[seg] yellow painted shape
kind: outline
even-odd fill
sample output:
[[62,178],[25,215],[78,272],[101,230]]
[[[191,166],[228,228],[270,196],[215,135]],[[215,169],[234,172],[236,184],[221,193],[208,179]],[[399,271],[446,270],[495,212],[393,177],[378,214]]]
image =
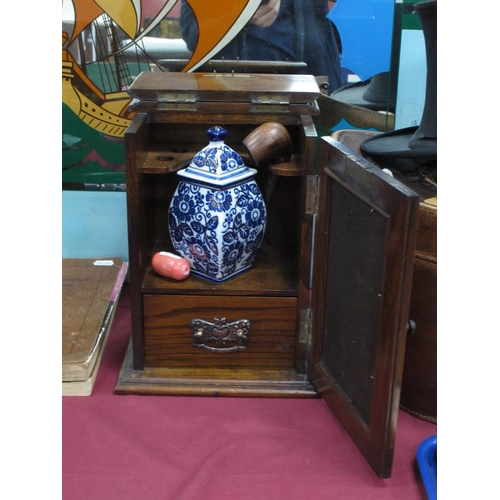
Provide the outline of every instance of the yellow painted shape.
[[113,96],[111,100],[108,100],[102,104],[102,108],[116,115],[121,116],[122,113],[126,111],[131,101],[130,96],[125,92],[121,92],[118,94]]
[[141,17],[141,9],[139,0],[95,0],[96,4],[100,6],[103,10],[131,39],[135,38],[139,30],[139,21]]
[[[62,102],[72,109],[74,113],[78,115],[80,111],[81,107],[81,103],[80,99],[72,85],[71,79],[73,78],[72,74],[65,70],[71,70],[71,67],[65,67],[64,61],[63,63],[62,93]],[[71,62],[66,64],[72,64]]]

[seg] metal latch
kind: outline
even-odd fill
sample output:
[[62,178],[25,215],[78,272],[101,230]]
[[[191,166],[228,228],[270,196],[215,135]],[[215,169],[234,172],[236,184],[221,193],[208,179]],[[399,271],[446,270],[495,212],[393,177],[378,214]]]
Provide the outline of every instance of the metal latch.
[[301,309],[300,314],[299,340],[299,343],[304,344],[310,344],[311,340],[312,322],[312,311],[309,307],[305,309]]
[[318,209],[319,197],[319,176],[315,175],[307,175],[306,200],[306,206],[305,210],[306,214],[317,214]]

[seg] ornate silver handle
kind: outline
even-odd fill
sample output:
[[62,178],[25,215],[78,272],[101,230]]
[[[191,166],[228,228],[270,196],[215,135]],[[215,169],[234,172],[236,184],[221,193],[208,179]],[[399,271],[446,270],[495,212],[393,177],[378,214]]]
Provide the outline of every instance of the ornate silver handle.
[[212,323],[199,319],[193,319],[190,324],[193,334],[193,345],[199,347],[218,352],[230,352],[247,348],[248,336],[250,330],[251,324],[249,320],[243,319],[228,323],[226,318],[214,318],[214,322]]

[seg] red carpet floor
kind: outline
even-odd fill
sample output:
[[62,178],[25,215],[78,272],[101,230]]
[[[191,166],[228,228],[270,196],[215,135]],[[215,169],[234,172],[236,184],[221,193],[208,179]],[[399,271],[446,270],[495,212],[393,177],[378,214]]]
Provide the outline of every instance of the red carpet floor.
[[383,480],[377,478],[321,399],[218,398],[117,395],[113,392],[131,333],[128,290],[125,286],[118,308],[92,395],[87,397],[63,397],[63,500],[171,500],[217,500],[221,499],[258,500],[359,500],[366,499],[423,500],[427,499],[415,458],[417,448],[422,441],[437,432],[436,426],[400,411],[399,417],[392,478]]

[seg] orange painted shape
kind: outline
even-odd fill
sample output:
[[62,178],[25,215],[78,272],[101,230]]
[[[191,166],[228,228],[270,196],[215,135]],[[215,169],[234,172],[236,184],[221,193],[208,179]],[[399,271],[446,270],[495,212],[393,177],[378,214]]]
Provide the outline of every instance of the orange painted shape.
[[206,0],[187,0],[191,7],[197,20],[198,26],[198,42],[190,60],[183,71],[186,72],[192,69],[210,53],[224,38],[238,21],[243,24],[238,30],[242,28],[255,12],[258,8],[260,4],[260,0],[235,0],[214,2]]
[[74,30],[72,35],[71,40],[72,41],[88,26],[98,17],[104,12],[93,0],[73,0],[73,5],[75,13],[75,23]]

